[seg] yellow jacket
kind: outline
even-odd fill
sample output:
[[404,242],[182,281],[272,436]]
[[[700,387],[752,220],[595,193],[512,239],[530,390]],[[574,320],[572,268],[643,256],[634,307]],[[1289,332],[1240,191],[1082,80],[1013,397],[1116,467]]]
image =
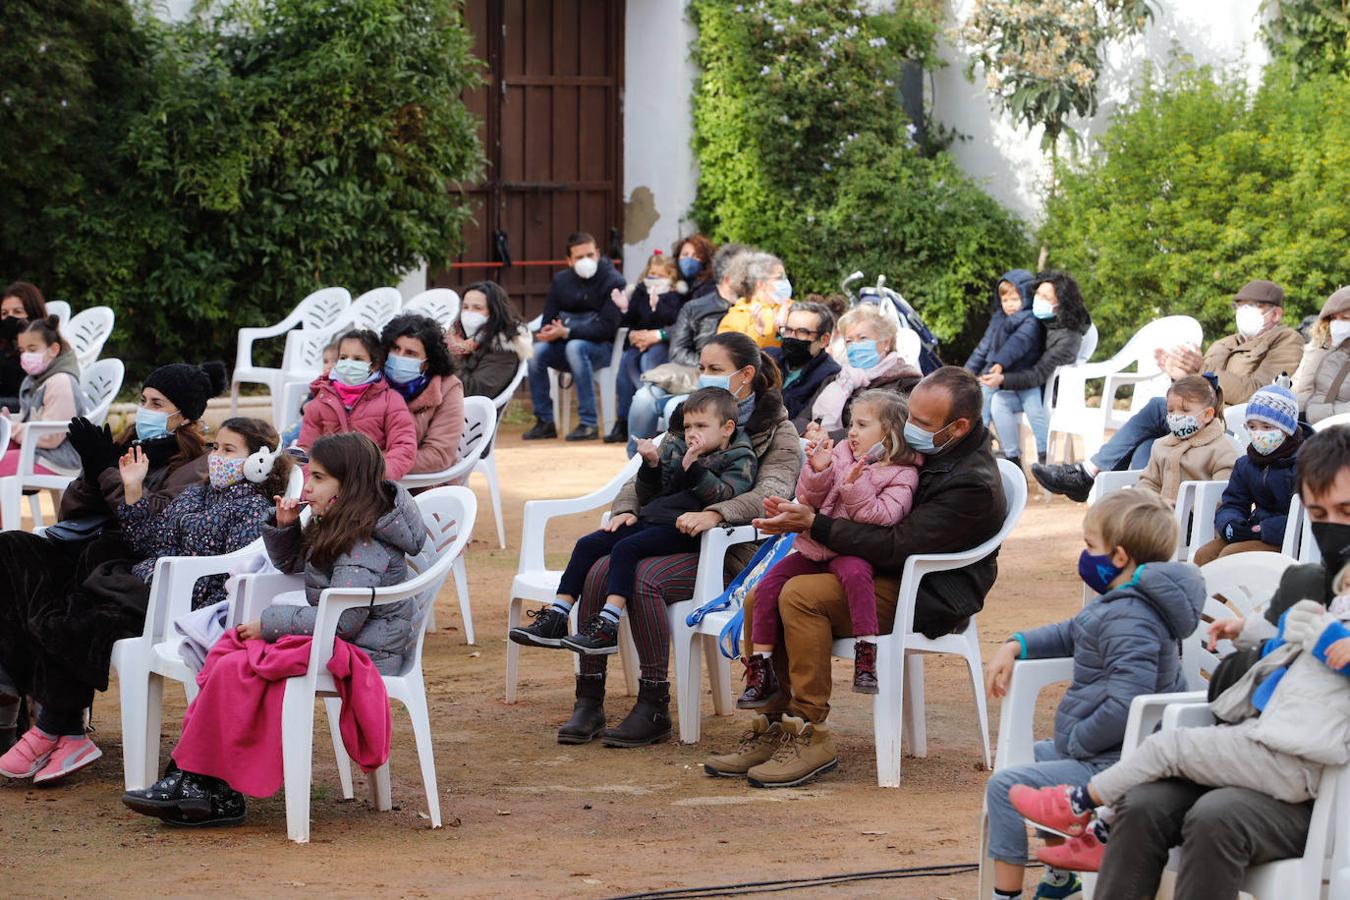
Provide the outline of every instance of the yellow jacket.
[[723,317],[718,328],[718,333],[735,332],[742,333],[753,339],[760,348],[780,346],[777,317],[780,307],[772,303],[767,303],[749,298],[742,298],[729,308]]

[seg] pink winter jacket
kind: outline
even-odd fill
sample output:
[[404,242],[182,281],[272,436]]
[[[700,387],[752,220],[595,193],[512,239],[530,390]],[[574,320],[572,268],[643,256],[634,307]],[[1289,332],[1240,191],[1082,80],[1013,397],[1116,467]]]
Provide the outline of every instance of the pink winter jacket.
[[[796,488],[796,500],[815,508],[819,513],[860,523],[882,526],[894,526],[910,512],[919,479],[918,465],[870,464],[852,485],[845,482],[857,461],[847,440],[838,443],[833,452],[831,465],[821,472],[815,472],[808,460],[802,467]],[[809,532],[797,535],[794,547],[809,559],[821,561],[840,555],[811,539]]]
[[464,427],[464,390],[460,379],[453,375],[431,377],[423,391],[407,404],[415,423],[417,447],[416,456],[411,472],[419,474],[440,472],[451,467],[458,459],[459,446]]
[[401,479],[412,470],[417,454],[417,428],[404,400],[383,378],[369,385],[350,410],[346,410],[331,381],[321,376],[309,385],[315,396],[305,407],[298,444],[308,450],[318,438],[331,434],[357,431],[370,437],[383,451],[386,461],[386,477],[393,482]]

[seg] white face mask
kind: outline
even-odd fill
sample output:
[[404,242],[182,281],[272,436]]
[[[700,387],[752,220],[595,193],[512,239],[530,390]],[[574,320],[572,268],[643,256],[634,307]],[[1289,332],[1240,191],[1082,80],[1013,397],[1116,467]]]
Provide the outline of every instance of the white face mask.
[[648,295],[653,299],[670,291],[671,283],[670,278],[646,278],[644,282]]
[[598,269],[598,263],[595,259],[588,257],[583,257],[575,262],[573,268],[577,276],[584,280],[589,279],[595,275]]
[[488,317],[484,314],[473,311],[463,311],[460,315],[460,322],[466,338],[472,339],[482,328],[486,324]]
[[1332,320],[1329,325],[1332,346],[1336,347],[1343,343],[1350,338],[1350,320]]
[[1250,338],[1260,333],[1265,327],[1265,315],[1260,308],[1252,306],[1242,306],[1237,309],[1235,315],[1236,324],[1239,332],[1242,336]]

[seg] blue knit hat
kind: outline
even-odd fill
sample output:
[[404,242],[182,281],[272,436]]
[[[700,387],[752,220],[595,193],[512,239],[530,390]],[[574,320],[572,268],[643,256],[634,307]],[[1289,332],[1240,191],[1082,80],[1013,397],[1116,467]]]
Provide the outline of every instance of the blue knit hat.
[[1292,435],[1298,428],[1298,406],[1296,398],[1289,389],[1279,385],[1272,384],[1256,392],[1249,400],[1245,415],[1247,420],[1254,420],[1266,423],[1278,429],[1288,435]]

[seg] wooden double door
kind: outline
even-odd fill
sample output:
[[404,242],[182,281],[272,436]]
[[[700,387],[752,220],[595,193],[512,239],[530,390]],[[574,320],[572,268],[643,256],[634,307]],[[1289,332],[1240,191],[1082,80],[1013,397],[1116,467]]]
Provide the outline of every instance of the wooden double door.
[[[469,189],[475,221],[464,230],[464,250],[450,269],[434,273],[434,285],[457,288],[482,279],[498,280],[528,319],[541,312],[550,280],[565,253],[564,242],[573,231],[584,230],[596,235],[602,252],[620,253],[623,209],[622,116],[624,0],[466,0],[465,15],[475,39],[475,52],[488,63],[486,83],[465,98],[480,122],[480,133],[488,163],[484,180]],[[508,255],[513,265],[497,267],[489,264],[503,263]]]

